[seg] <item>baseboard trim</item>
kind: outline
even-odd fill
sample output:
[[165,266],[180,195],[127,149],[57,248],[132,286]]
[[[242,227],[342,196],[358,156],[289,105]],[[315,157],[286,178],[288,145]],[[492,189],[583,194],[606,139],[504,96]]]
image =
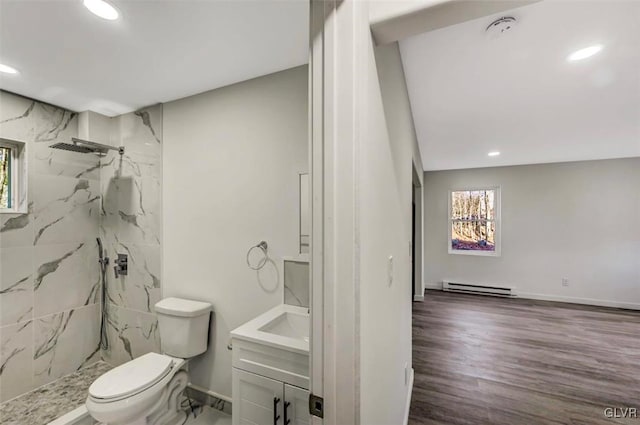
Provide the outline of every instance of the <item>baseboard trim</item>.
[[630,303],[608,300],[602,300],[587,298],[571,297],[556,295],[534,293],[522,292],[517,292],[516,295],[520,298],[550,301],[596,306],[618,308],[634,310],[640,310],[640,304],[636,303]]
[[425,298],[424,295],[414,295],[413,300],[414,301],[424,301]]
[[403,425],[408,425],[410,409],[414,379],[414,369],[412,368],[411,367],[410,372],[407,397],[405,411],[404,420]]
[[[560,295],[542,294],[538,293],[522,292],[516,290],[514,295],[518,298],[549,301],[586,305],[634,310],[640,310],[640,303],[632,303],[609,300],[602,300],[587,298],[564,296]],[[425,289],[432,290],[442,290],[442,283],[425,283]]]

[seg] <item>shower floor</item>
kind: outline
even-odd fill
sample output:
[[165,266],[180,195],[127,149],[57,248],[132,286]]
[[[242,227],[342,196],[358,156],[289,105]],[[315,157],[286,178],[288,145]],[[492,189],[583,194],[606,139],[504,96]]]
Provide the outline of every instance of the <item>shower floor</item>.
[[0,406],[0,425],[46,425],[51,421],[83,405],[86,399],[88,388],[95,379],[113,367],[104,362],[97,362],[78,371],[10,400],[3,402]]

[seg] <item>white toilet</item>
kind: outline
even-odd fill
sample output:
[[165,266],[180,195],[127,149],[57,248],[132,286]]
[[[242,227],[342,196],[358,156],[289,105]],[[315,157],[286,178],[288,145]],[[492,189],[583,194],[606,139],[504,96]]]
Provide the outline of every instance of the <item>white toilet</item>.
[[206,351],[210,316],[212,306],[208,303],[175,298],[166,298],[155,304],[163,354],[149,353],[128,362],[109,371],[101,376],[90,386],[86,406],[92,417],[105,425],[167,425],[182,424],[186,418],[185,412],[180,409],[181,396],[188,382],[186,367],[187,360]]

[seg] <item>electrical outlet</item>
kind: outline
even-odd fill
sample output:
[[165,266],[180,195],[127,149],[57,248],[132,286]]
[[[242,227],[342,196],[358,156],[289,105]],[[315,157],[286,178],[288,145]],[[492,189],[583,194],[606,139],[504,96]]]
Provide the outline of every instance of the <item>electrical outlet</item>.
[[569,279],[567,278],[562,278],[562,286],[564,287],[568,287],[569,285]]
[[393,263],[393,256],[389,256],[388,259],[388,286],[391,286],[393,283],[394,278]]

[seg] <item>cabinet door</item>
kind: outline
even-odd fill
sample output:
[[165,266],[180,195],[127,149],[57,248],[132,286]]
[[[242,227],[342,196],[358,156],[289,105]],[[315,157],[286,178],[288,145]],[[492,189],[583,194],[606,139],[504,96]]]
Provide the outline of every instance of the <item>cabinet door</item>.
[[284,383],[235,368],[233,368],[233,390],[232,419],[233,425],[283,425],[283,405],[284,403],[283,384]]
[[284,384],[284,396],[287,422],[283,425],[309,425],[311,420],[308,405],[309,391],[304,389],[286,384]]

